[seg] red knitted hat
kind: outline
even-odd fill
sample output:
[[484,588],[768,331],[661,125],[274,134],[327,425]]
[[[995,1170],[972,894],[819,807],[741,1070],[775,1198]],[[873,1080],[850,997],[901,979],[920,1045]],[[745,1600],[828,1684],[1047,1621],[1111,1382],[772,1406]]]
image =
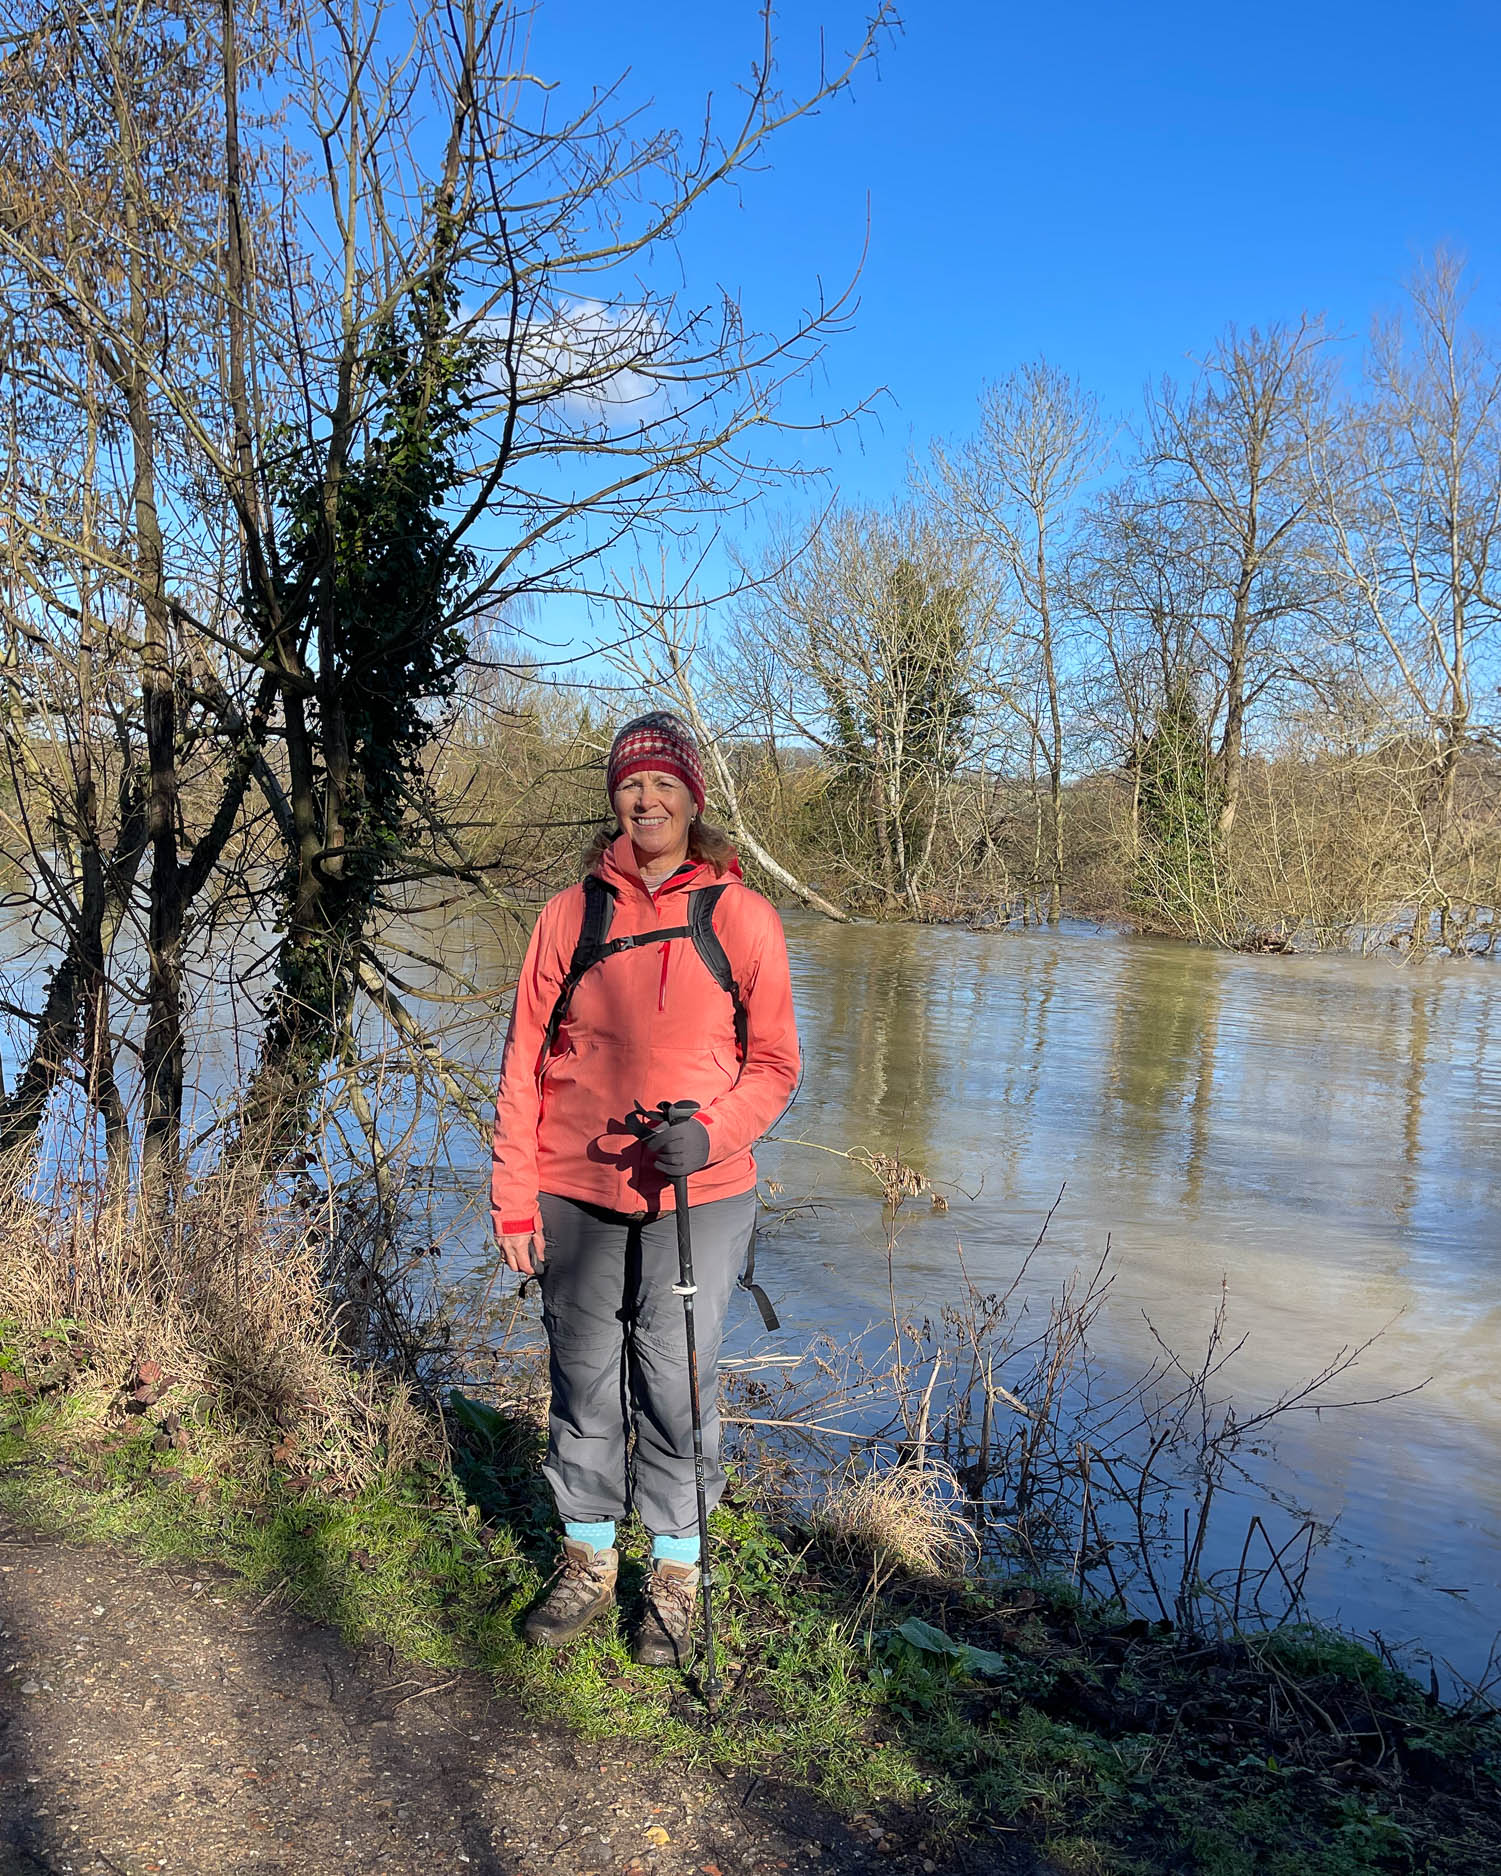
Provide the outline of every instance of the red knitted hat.
[[650,770],[672,774],[690,790],[700,814],[705,806],[705,780],[696,744],[688,727],[669,712],[650,712],[626,723],[618,732],[611,747],[607,767],[607,788],[611,799],[623,781],[632,775]]

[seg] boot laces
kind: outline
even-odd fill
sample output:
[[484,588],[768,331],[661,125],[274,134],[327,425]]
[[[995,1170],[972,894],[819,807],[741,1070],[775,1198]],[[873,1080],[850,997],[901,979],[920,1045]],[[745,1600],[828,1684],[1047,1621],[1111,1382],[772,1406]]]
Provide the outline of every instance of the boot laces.
[[597,1560],[565,1555],[547,1600],[561,1614],[572,1615],[597,1597],[605,1583],[606,1571]]
[[675,1637],[686,1635],[692,1628],[698,1586],[696,1580],[688,1580],[653,1570],[649,1580],[648,1597],[653,1612],[667,1633]]

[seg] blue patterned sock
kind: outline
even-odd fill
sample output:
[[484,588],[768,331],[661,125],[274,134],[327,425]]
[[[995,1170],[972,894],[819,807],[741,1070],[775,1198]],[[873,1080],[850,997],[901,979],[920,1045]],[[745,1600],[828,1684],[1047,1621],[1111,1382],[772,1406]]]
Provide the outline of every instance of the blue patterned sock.
[[678,1537],[654,1535],[652,1541],[652,1560],[697,1565],[700,1557],[700,1542],[698,1534],[687,1537]]
[[616,1535],[616,1525],[611,1519],[597,1522],[564,1522],[565,1535],[569,1541],[592,1546],[596,1553],[614,1547]]

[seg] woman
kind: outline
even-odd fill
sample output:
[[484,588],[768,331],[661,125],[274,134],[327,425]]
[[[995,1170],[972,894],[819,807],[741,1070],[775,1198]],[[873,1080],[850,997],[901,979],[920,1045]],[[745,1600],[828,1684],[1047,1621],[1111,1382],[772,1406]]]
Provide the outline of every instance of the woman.
[[[546,1474],[563,1524],[562,1562],[546,1596],[526,1621],[527,1638],[543,1646],[566,1643],[613,1606],[617,1571],[616,1522],[634,1507],[652,1537],[652,1571],[632,1655],[641,1664],[684,1667],[691,1658],[699,1572],[697,1508],[682,1300],[671,1289],[678,1276],[673,1178],[688,1176],[706,1473],[711,1505],[724,1489],[718,1458],[717,1366],[726,1309],[754,1229],[756,1168],[750,1148],[789,1102],[798,1080],[798,1053],[784,935],[775,908],[745,885],[727,837],[703,823],[704,781],[691,732],[671,714],[656,711],[624,725],[611,747],[606,782],[617,826],[596,838],[586,879],[547,902],[530,939],[504,1052],[492,1160],[492,1217],[507,1267],[540,1277],[552,1383]],[[696,1101],[697,1118],[651,1127],[643,1119],[661,1102]]]

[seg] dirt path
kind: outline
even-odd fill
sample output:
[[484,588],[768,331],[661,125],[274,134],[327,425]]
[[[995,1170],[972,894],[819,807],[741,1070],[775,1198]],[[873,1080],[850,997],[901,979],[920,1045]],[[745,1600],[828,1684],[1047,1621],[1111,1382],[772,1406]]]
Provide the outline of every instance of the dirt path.
[[836,1822],[801,1797],[754,1782],[647,1762],[625,1744],[594,1745],[535,1724],[476,1673],[450,1677],[396,1663],[382,1650],[351,1651],[329,1632],[273,1606],[257,1608],[241,1584],[203,1570],[189,1575],[98,1548],[74,1547],[0,1525],[0,1876],[291,1876],[295,1873],[382,1872],[386,1876],[621,1876],[767,1876],[787,1872],[1024,1870],[998,1846],[935,1863],[917,1846]]

